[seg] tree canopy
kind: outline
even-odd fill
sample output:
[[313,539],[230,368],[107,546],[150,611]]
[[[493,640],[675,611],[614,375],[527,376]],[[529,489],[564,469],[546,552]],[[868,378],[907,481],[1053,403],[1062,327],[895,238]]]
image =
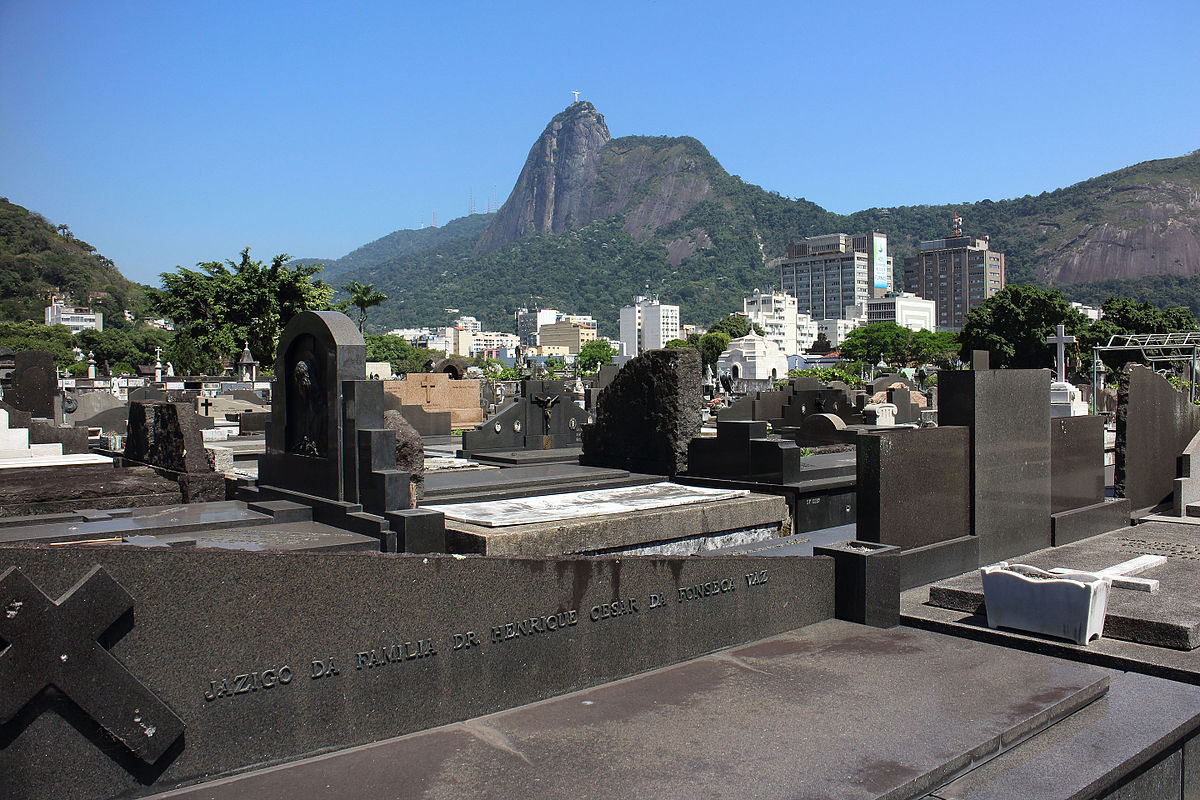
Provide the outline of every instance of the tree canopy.
[[760,336],[765,336],[765,331],[756,323],[752,324],[746,317],[737,315],[722,317],[708,327],[708,333],[726,333],[731,340],[746,336],[752,330]]
[[179,267],[174,273],[161,273],[163,288],[153,293],[152,301],[156,312],[174,320],[177,332],[173,355],[176,368],[194,372],[216,370],[223,359],[234,357],[247,341],[254,358],[265,364],[274,363],[279,335],[292,316],[303,310],[327,310],[334,290],[315,276],[322,270],[320,265],[289,266],[287,254],[276,255],[269,265],[251,259],[249,247],[241,251],[239,262],[229,260],[198,263],[196,270]]
[[576,364],[582,373],[595,373],[601,366],[612,363],[612,359],[615,354],[615,350],[607,341],[598,339],[586,343],[581,346],[576,356]]
[[952,332],[936,332],[925,330],[913,331],[894,322],[879,322],[862,326],[851,331],[840,346],[840,353],[849,360],[874,364],[881,362],[894,367],[910,366],[915,367],[931,364],[941,367],[950,366],[956,359],[957,335]]
[[1087,328],[1087,318],[1072,308],[1059,291],[1030,284],[1015,284],[1007,286],[969,312],[959,338],[962,358],[967,361],[972,350],[989,350],[992,366],[1030,369],[1050,367],[1054,351],[1045,340],[1056,331],[1056,325],[1063,324],[1068,333],[1079,337]]

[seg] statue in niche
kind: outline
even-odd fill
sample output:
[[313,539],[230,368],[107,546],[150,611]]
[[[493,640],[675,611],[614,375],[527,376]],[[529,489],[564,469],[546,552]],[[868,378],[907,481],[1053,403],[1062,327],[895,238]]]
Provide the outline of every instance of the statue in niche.
[[288,390],[286,408],[285,444],[287,452],[312,457],[326,457],[327,413],[324,392],[317,366],[321,362],[315,352],[315,339],[307,335],[298,338],[290,350],[288,361]]

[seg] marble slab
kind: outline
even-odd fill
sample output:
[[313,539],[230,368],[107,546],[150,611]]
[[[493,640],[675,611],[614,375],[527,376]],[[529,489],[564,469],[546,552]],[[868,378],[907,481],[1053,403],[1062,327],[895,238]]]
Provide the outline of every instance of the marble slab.
[[724,500],[749,495],[747,490],[712,489],[661,482],[648,485],[565,493],[487,502],[422,506],[443,513],[447,518],[486,527],[501,527],[541,523],[625,513]]

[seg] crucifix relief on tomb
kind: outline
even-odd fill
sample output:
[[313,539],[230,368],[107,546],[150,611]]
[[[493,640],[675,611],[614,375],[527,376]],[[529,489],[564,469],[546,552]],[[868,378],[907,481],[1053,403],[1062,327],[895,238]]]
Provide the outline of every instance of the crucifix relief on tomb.
[[154,764],[183,734],[185,723],[97,640],[134,607],[131,595],[100,566],[96,566],[55,602],[15,566],[0,574],[0,637],[9,644],[0,654],[0,685],[6,688],[0,695],[0,726],[7,723],[48,686],[54,686],[141,760]]
[[534,397],[532,402],[542,409],[543,419],[543,424],[542,449],[552,449],[551,430],[552,414],[552,410],[555,405],[559,403],[561,399],[561,395],[543,395]]

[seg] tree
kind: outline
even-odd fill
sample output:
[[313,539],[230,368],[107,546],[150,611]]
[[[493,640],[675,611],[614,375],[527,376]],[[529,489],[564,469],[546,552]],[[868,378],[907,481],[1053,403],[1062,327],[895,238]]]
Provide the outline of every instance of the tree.
[[731,340],[747,336],[751,330],[761,336],[765,336],[765,331],[756,323],[752,325],[746,317],[737,315],[722,317],[709,327],[708,333],[726,333]]
[[722,331],[708,332],[699,339],[699,348],[702,359],[702,366],[715,366],[720,356],[728,346],[731,340],[730,335]]
[[881,361],[891,365],[901,365],[909,363],[913,331],[892,322],[879,322],[862,326],[851,330],[839,347],[842,356],[852,361],[865,362],[873,365]]
[[590,374],[597,371],[599,367],[611,363],[615,352],[614,348],[606,341],[597,339],[586,343],[581,346],[576,357],[576,364],[581,372]]
[[1063,324],[1068,333],[1078,337],[1087,329],[1087,319],[1069,305],[1060,292],[1028,284],[1015,284],[1006,287],[970,311],[959,337],[961,357],[967,361],[972,350],[989,350],[992,365],[1013,368],[1049,368],[1053,362],[1054,350],[1045,340],[1055,332],[1057,324]]
[[359,309],[359,315],[358,326],[361,333],[364,329],[365,322],[367,315],[367,308],[379,305],[388,299],[387,295],[376,290],[373,284],[362,284],[356,281],[352,281],[341,289],[350,295],[349,303]]
[[175,365],[178,370],[196,372],[216,370],[225,359],[234,358],[247,341],[254,358],[265,364],[274,363],[278,338],[285,324],[299,311],[328,309],[333,292],[332,287],[315,278],[322,265],[287,266],[289,255],[276,255],[269,266],[250,258],[250,248],[245,248],[240,255],[240,261],[200,262],[195,270],[179,267],[175,273],[161,273],[163,289],[153,292],[152,305],[156,312],[173,320],[177,331]]

